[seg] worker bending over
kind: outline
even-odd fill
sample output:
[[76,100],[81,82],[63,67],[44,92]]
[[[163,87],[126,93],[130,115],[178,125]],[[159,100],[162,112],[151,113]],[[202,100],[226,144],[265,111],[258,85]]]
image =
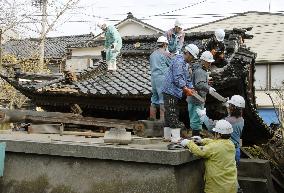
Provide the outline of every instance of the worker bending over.
[[164,122],[164,112],[165,112],[163,95],[162,92],[163,84],[165,79],[165,75],[167,71],[171,61],[169,52],[167,50],[168,45],[168,41],[166,37],[164,36],[160,36],[157,41],[158,49],[153,52],[150,56],[150,60],[151,78],[152,93],[150,111],[150,117],[151,121],[156,119],[157,106],[159,106],[160,110],[160,120]]
[[[240,140],[242,133],[242,132],[244,125],[244,120],[242,116],[243,112],[243,110],[245,107],[245,101],[243,97],[239,95],[233,95],[229,101],[228,99],[228,117],[225,118],[226,122],[227,121],[231,123],[233,128],[233,134],[232,132],[230,140],[231,139],[235,146],[236,152],[235,158],[237,163],[237,165],[239,165],[240,157]],[[206,109],[203,110],[197,109],[197,112],[199,116],[201,121],[205,124],[208,129],[211,130],[215,127],[217,121],[214,121],[208,118],[206,114]]]
[[99,21],[97,25],[99,27],[103,30],[105,35],[105,39],[104,48],[106,52],[106,61],[108,70],[115,71],[117,70],[116,59],[122,47],[122,40],[120,35],[116,28],[112,25],[107,24],[105,21]]
[[[232,125],[228,121],[224,120],[218,120],[213,131],[215,132],[214,139],[203,139],[203,140],[199,137],[195,137],[195,141],[185,139],[181,141],[181,145],[188,148],[194,155],[201,157],[205,159],[205,175],[204,173],[205,186],[204,193],[237,193],[237,171],[235,159],[235,149],[234,145],[230,139],[231,134],[233,131]],[[199,144],[204,146],[196,146],[195,142]]]

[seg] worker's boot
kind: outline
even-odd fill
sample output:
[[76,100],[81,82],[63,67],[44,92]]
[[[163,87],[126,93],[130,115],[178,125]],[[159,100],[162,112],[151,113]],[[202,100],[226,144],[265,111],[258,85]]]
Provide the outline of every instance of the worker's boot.
[[156,117],[157,109],[155,105],[151,104],[150,109],[150,115],[149,119],[152,120],[156,120]]
[[178,143],[180,140],[181,139],[180,134],[181,129],[179,128],[173,128],[175,129],[171,129],[171,142],[174,143]]
[[112,70],[112,65],[111,61],[108,61],[106,62],[107,66],[107,70]]
[[114,71],[118,70],[117,69],[116,61],[112,61],[111,64],[112,62],[112,70]]
[[164,122],[165,120],[165,109],[164,104],[160,104],[160,121]]
[[192,136],[200,136],[200,131],[198,130],[192,130]]

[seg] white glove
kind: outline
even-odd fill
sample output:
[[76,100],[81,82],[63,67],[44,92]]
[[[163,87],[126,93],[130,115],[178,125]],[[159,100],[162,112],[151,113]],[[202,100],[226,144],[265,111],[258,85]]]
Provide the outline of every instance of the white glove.
[[181,53],[178,51],[177,51],[173,54],[178,55]]
[[228,104],[229,98],[228,96],[226,99],[226,102],[223,103],[223,107],[224,106],[228,108],[229,106],[229,102]]
[[190,138],[196,143],[201,143],[202,142],[202,138],[199,136],[194,136]]
[[205,108],[202,110],[198,108],[197,107],[196,111],[199,117],[205,116],[206,114],[206,108]]
[[179,143],[184,147],[186,147],[190,140],[186,139],[184,139]]
[[213,92],[217,92],[216,91],[213,87],[209,87],[209,94],[212,94]]

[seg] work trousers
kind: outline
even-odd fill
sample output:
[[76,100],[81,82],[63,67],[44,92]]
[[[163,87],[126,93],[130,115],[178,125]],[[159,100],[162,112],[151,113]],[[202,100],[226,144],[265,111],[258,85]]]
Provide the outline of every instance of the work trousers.
[[204,110],[202,109],[204,109],[204,105],[202,104],[197,104],[190,102],[188,104],[189,117],[190,121],[190,126],[192,130],[197,131],[201,131],[202,129],[202,123],[199,116],[196,111],[198,109]]
[[184,125],[183,123],[179,121],[179,111],[178,104],[179,100],[177,97],[163,93],[164,98],[165,116],[165,127],[175,128],[179,128],[184,129]]

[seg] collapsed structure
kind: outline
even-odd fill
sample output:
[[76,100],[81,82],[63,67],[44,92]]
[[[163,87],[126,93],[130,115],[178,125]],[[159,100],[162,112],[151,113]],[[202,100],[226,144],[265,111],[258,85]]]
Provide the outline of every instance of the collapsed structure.
[[[147,119],[149,103],[150,103],[151,91],[149,56],[156,47],[157,35],[148,36],[124,37],[122,51],[117,63],[118,70],[115,72],[108,72],[104,60],[97,60],[92,67],[77,73],[67,72],[63,75],[51,75],[29,74],[21,72],[18,68],[14,68],[14,74],[1,74],[0,76],[33,101],[34,105],[42,107],[45,111],[70,112],[74,105],[81,108],[83,116],[88,116],[134,120]],[[244,33],[249,29],[235,29],[230,31],[226,31],[225,43],[226,47],[226,58],[228,62],[225,66],[217,67],[213,68],[211,74],[213,81],[213,86],[222,96],[227,97],[237,94],[244,96],[247,105],[244,113],[245,125],[243,133],[244,142],[256,144],[265,142],[271,137],[271,133],[270,129],[259,116],[256,109],[254,82],[255,62],[256,54],[248,49],[243,42],[247,39],[253,37]],[[185,44],[194,43],[202,50],[210,37],[212,37],[213,32],[205,32],[201,33],[191,33],[186,35],[185,40]],[[221,103],[209,96],[206,102],[209,117],[216,119],[220,119],[224,114],[225,110]],[[98,40],[89,40],[80,46],[91,47],[101,46],[103,42]],[[185,100],[181,102],[182,109],[181,119],[186,122],[188,118]]]

